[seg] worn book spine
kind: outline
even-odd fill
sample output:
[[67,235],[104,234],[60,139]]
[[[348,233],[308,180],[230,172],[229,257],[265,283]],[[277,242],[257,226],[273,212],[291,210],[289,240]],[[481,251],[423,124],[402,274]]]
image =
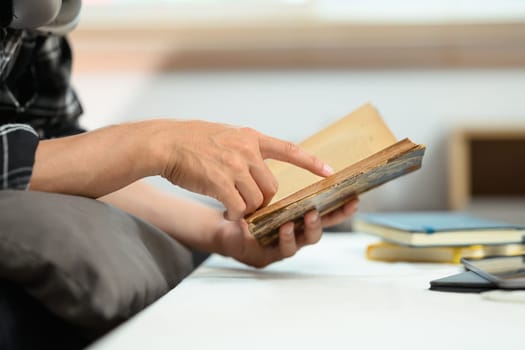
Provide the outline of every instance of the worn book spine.
[[246,218],[250,231],[262,245],[270,245],[278,239],[278,229],[287,222],[294,221],[296,225],[296,232],[300,232],[302,228],[304,215],[311,210],[317,209],[322,216],[342,206],[359,195],[389,181],[420,168],[425,149],[423,145],[414,144],[410,140],[405,139],[386,149],[344,169],[339,172],[269,206],[261,209]]

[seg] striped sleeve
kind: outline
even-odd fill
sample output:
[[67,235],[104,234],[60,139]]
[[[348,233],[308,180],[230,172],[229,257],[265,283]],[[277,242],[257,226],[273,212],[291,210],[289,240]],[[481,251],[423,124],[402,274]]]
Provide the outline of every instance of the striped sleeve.
[[12,0],[0,0],[0,27],[6,27],[12,22],[13,16],[13,9]]
[[0,126],[0,135],[1,139],[0,146],[0,189],[27,189],[32,173],[36,149],[40,138],[31,126],[24,124],[6,124]]

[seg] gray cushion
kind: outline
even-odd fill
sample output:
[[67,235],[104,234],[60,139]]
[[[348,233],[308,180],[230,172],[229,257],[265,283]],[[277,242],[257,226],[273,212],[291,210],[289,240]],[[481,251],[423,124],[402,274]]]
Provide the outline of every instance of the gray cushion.
[[0,191],[0,278],[6,279],[22,287],[51,311],[62,318],[94,334],[105,332],[150,304],[179,283],[193,268],[190,252],[158,229],[126,213],[99,201],[81,197],[47,193],[15,191]]

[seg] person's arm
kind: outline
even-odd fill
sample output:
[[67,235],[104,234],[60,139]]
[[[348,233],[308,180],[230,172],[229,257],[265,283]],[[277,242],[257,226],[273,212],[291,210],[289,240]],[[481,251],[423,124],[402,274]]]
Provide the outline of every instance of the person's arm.
[[322,176],[330,175],[332,171],[325,163],[291,143],[266,136],[251,129],[199,121],[153,120],[113,126],[74,136],[41,141],[37,149],[30,189],[34,190],[72,194],[97,198],[116,191],[146,176],[161,175],[173,183],[194,192],[214,197],[223,203],[227,210],[224,216],[231,220],[238,220],[271,200],[277,189],[276,181],[263,160],[271,158],[289,162]]
[[265,247],[261,246],[249,232],[245,220],[233,221],[225,220],[219,211],[197,202],[176,197],[171,194],[163,192],[144,182],[139,181],[116,192],[110,194],[99,199],[122,209],[156,226],[188,247],[208,252],[217,253],[234,258],[249,265],[257,267],[263,267],[271,263],[293,255],[303,246],[316,243],[321,237],[323,228],[338,224],[352,215],[357,210],[357,201],[352,201],[340,209],[320,218],[314,210],[305,216],[305,228],[303,232],[294,232],[293,223],[288,223],[282,226],[280,230],[279,246]]
[[193,200],[182,198],[161,190],[143,181],[138,181],[115,192],[99,198],[99,200],[113,205],[152,224],[176,239],[181,243],[194,249],[210,252],[216,252],[215,245],[213,241],[213,233],[219,230],[222,224],[226,221],[220,211]]
[[79,195],[94,198],[113,192],[141,178],[160,173],[162,166],[159,155],[155,154],[156,150],[153,141],[152,136],[156,127],[155,123],[141,122],[110,126],[90,132],[72,136],[41,141],[37,150],[33,174],[30,185],[31,190]]

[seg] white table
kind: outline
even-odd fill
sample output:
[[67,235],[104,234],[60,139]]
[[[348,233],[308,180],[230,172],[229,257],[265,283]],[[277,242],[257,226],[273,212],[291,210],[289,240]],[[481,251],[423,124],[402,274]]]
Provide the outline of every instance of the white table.
[[320,243],[302,250],[294,257],[261,270],[252,269],[220,256],[213,256],[177,287],[151,306],[92,346],[91,350],[120,349],[326,349],[492,349],[524,349],[525,304],[487,300],[478,294],[462,294],[428,291],[429,281],[459,272],[460,266],[435,264],[384,263],[367,261],[364,256],[365,248],[374,238],[358,234],[325,234]]

